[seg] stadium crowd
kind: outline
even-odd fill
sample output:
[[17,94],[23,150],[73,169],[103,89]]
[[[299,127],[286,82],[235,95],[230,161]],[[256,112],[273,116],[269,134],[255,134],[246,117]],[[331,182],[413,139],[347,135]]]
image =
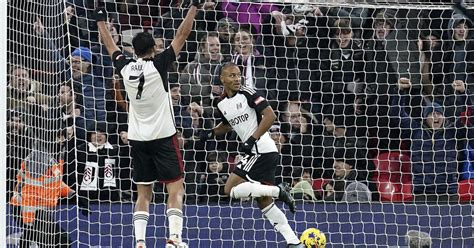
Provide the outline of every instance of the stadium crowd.
[[[269,131],[282,156],[277,178],[292,184],[294,196],[306,201],[459,201],[460,182],[474,178],[474,150],[472,122],[471,94],[474,90],[474,24],[452,10],[402,9],[380,9],[340,7],[321,7],[299,4],[276,4],[224,1],[206,1],[195,20],[195,27],[177,61],[170,70],[169,83],[179,142],[185,164],[186,200],[187,204],[229,201],[222,192],[229,173],[241,157],[238,151],[239,143],[234,132],[205,142],[199,140],[200,131],[214,126],[221,118],[212,106],[223,91],[218,76],[221,65],[226,62],[236,63],[243,73],[242,84],[254,89],[268,100],[279,118]],[[114,72],[111,59],[97,35],[97,29],[90,20],[93,8],[88,1],[70,0],[60,21],[43,20],[39,17],[22,22],[10,45],[17,58],[9,60],[8,79],[8,199],[15,191],[16,177],[24,161],[35,161],[31,151],[42,150],[63,163],[63,182],[91,202],[130,201],[134,198],[129,143],[127,135],[127,97],[120,76]],[[110,15],[109,28],[117,44],[128,56],[133,57],[132,35],[141,31],[151,32],[155,37],[157,53],[168,46],[186,12],[183,1],[129,1],[103,2]],[[39,67],[20,58],[30,55],[21,45],[42,47],[39,60],[50,66]],[[163,202],[165,196],[162,184],[155,184],[155,202]],[[38,178],[45,172],[38,162],[35,173]]]

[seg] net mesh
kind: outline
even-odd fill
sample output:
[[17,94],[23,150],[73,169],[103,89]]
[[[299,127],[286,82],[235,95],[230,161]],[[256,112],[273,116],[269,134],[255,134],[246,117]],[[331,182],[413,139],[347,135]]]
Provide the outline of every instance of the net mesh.
[[[179,146],[185,163],[185,227],[183,238],[192,247],[284,247],[282,238],[264,218],[252,200],[232,201],[222,193],[225,183],[241,157],[238,151],[239,141],[235,133],[204,142],[199,141],[199,133],[218,124],[221,118],[213,105],[222,92],[218,74],[220,65],[228,61],[238,64],[243,76],[242,83],[266,97],[279,119],[269,130],[279,149],[280,161],[276,171],[276,183],[289,182],[297,202],[297,214],[285,213],[297,235],[314,226],[325,233],[329,247],[396,247],[416,243],[420,245],[430,243],[435,247],[474,247],[473,217],[474,175],[470,100],[474,79],[474,24],[452,10],[450,1],[324,1],[281,1],[277,3],[237,1],[206,1],[197,15],[193,29],[175,64],[169,68],[169,80]],[[134,243],[132,216],[137,187],[132,182],[131,156],[127,133],[128,99],[122,82],[99,38],[92,12],[97,7],[105,7],[109,14],[108,26],[116,43],[127,56],[134,57],[132,38],[136,33],[144,31],[154,34],[157,53],[169,46],[187,11],[188,1],[129,0],[117,1],[46,0],[42,1],[8,1],[8,10],[7,157],[8,245],[95,247],[133,247]],[[166,239],[166,191],[162,184],[155,183],[147,233],[148,247],[162,247]]]

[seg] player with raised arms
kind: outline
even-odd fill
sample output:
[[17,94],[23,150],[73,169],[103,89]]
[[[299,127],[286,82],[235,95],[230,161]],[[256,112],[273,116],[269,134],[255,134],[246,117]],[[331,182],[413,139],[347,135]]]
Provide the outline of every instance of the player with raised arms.
[[191,31],[200,1],[192,0],[191,5],[184,20],[180,25],[170,47],[158,54],[154,51],[155,42],[152,34],[145,32],[137,33],[131,42],[138,60],[127,58],[119,49],[113,40],[106,23],[107,15],[104,9],[97,9],[94,14],[102,41],[111,56],[116,69],[122,77],[130,102],[128,126],[128,137],[130,141],[133,164],[133,180],[137,185],[138,197],[134,211],[133,220],[136,243],[136,248],[145,248],[146,229],[149,215],[149,205],[152,199],[153,189],[153,183],[157,180],[165,184],[169,195],[167,203],[167,215],[169,227],[169,238],[165,247],[188,247],[186,243],[182,242],[183,216],[182,210],[184,193],[183,180],[183,161],[178,146],[175,123],[168,82],[168,67],[175,61]]
[[200,135],[201,141],[235,130],[241,140],[245,141],[240,148],[246,155],[238,163],[235,169],[228,179],[224,189],[225,194],[235,199],[251,197],[255,198],[265,218],[273,224],[276,230],[282,234],[290,248],[304,247],[288,223],[286,216],[274,203],[273,198],[278,198],[288,205],[291,212],[295,212],[295,202],[289,192],[289,184],[283,183],[274,187],[276,167],[279,159],[276,145],[269,135],[268,131],[276,119],[276,115],[265,99],[257,94],[254,90],[241,85],[241,73],[239,67],[231,62],[221,66],[219,77],[225,91],[218,101],[217,107],[222,116],[222,122],[211,130],[203,130]]

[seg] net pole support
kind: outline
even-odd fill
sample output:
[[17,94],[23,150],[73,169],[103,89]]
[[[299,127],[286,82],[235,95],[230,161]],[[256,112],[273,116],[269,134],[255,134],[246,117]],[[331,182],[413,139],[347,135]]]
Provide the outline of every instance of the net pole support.
[[0,231],[1,235],[0,242],[0,247],[6,247],[7,234],[6,230],[7,222],[6,187],[6,166],[7,158],[6,143],[7,117],[6,119],[7,103],[6,85],[7,79],[7,7],[8,1],[0,1],[0,37],[5,37],[0,40],[0,82],[4,82],[1,90],[0,91],[0,157],[1,160],[0,165],[0,211],[1,215],[0,220]]

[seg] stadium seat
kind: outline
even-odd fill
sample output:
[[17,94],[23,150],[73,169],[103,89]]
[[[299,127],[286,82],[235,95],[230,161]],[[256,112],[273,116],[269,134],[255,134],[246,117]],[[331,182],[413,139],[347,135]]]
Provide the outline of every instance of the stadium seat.
[[391,202],[408,202],[413,200],[412,190],[411,165],[409,157],[398,152],[388,152],[386,153],[382,153],[373,160],[376,170],[372,179],[376,183],[380,196],[380,201]]
[[467,179],[469,180],[464,180],[459,182],[458,188],[459,200],[462,202],[474,201],[474,179]]

